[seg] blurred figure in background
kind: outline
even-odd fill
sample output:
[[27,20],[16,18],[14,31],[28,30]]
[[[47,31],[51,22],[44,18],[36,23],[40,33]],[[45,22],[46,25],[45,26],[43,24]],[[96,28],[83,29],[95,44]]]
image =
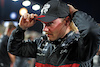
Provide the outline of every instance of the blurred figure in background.
[[93,67],[100,67],[100,46],[99,44],[99,49],[96,55],[94,56],[93,61]]
[[8,52],[7,51],[7,44],[9,37],[10,36],[12,31],[16,28],[12,22],[11,21],[7,27],[6,27],[5,31],[0,40],[0,67],[13,67],[14,62],[15,60],[15,56],[11,54]]
[[[35,65],[36,59],[34,58],[30,58],[30,60],[28,60],[28,62],[30,65],[30,67],[34,67]],[[34,41],[34,36],[30,35],[29,36],[27,39],[32,41],[33,39]]]
[[[99,44],[99,49],[95,56],[94,55],[93,62],[93,67],[100,67],[100,46]],[[97,24],[100,26],[100,23]]]
[[29,67],[30,66],[28,62],[29,58],[27,58],[16,56],[16,61],[15,59],[14,67]]
[[100,46],[99,44],[98,56],[99,56],[98,59],[98,64],[100,67]]

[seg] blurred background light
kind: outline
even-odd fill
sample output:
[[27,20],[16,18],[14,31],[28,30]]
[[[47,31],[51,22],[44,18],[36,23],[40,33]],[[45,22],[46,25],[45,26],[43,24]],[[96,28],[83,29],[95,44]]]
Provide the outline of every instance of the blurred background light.
[[32,6],[32,9],[35,10],[39,10],[40,9],[40,5],[36,4]]
[[9,25],[9,21],[5,21],[4,23],[4,27],[7,27]]
[[26,0],[22,2],[22,5],[28,7],[26,6],[30,6],[31,2],[28,0]]
[[18,24],[18,22],[17,21],[13,21],[13,23],[16,27]]
[[7,27],[8,26],[10,22],[14,22],[13,23],[16,27],[18,24],[18,22],[16,21],[4,21],[3,25],[5,26],[3,27]]
[[15,12],[11,12],[10,17],[12,19],[16,19],[17,17],[17,13]]
[[28,13],[28,10],[26,8],[22,8],[19,10],[19,14],[22,15],[25,13]]
[[11,0],[14,1],[19,1],[17,0]]

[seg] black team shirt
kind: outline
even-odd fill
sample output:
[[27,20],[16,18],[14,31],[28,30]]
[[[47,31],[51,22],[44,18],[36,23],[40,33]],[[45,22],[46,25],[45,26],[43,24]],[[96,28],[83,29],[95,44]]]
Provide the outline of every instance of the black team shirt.
[[7,50],[7,44],[9,37],[5,35],[3,35],[0,40],[0,67],[10,67],[11,60],[10,60]]

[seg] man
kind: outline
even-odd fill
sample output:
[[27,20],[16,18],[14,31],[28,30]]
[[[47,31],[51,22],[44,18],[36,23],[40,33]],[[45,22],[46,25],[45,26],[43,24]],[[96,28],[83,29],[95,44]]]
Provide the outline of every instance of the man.
[[8,52],[7,51],[7,45],[9,37],[10,36],[12,31],[16,28],[12,22],[10,23],[9,24],[6,28],[4,34],[0,40],[0,67],[13,67],[14,62],[15,60],[15,56],[11,54]]
[[100,46],[99,44],[99,49],[96,55],[93,57],[94,67],[100,67]]
[[[26,57],[31,57],[36,58],[36,62],[35,66],[38,67],[91,67],[91,62],[93,57],[96,53],[98,50],[98,45],[100,42],[100,29],[98,25],[94,20],[92,17],[81,11],[79,11],[72,6],[70,5],[68,5],[60,0],[52,0],[45,4],[41,11],[41,15],[39,16],[38,16],[35,14],[24,14],[20,19],[18,27],[13,32],[11,36],[10,37],[8,45],[8,51],[15,55]],[[36,21],[37,20],[38,20],[42,22],[44,26],[43,31],[47,34],[44,36],[40,37],[40,38],[33,41],[27,41],[29,42],[23,41],[24,37],[24,33],[26,29],[34,25]]]
[[14,67],[29,67],[30,66],[28,62],[28,61],[31,59],[27,58],[16,56],[16,61],[15,59]]

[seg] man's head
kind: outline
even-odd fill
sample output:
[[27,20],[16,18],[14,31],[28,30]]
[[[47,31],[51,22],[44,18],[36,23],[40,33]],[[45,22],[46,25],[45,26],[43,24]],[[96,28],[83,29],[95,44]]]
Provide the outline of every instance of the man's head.
[[10,36],[12,32],[16,27],[13,23],[14,22],[10,22],[8,26],[7,26],[5,31],[5,35]]
[[[48,40],[53,41],[58,40],[56,39],[62,38],[68,33],[70,32],[70,25],[69,27],[70,22],[69,19],[66,24],[66,19],[64,18],[57,18],[57,19],[51,22],[45,23],[43,23],[44,26],[43,31],[45,32],[48,39]],[[68,16],[67,18],[69,18]]]
[[60,0],[52,0],[50,1],[44,5],[44,6],[41,11],[41,15],[35,18],[38,20],[42,22],[44,26],[43,31],[47,32],[46,33],[46,37],[47,35],[48,40],[52,41],[56,40],[60,38],[63,38],[70,30],[69,24],[70,22],[69,12],[69,8],[68,5]]

